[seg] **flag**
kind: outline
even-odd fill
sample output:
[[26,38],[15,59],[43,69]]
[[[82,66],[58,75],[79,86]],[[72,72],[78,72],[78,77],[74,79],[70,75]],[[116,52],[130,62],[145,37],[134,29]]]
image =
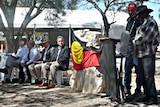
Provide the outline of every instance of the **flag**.
[[98,68],[100,66],[99,61],[100,54],[102,50],[102,45],[99,49],[92,47],[86,47],[86,45],[87,43],[82,41],[74,35],[73,29],[72,31],[71,44],[72,42],[71,49],[72,58],[73,68],[76,70],[82,70],[89,67],[94,67]]

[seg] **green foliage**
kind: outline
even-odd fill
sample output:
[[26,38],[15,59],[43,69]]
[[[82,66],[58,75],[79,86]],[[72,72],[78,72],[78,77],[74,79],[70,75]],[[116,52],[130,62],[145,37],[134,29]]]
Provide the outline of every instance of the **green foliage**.
[[[43,6],[44,4],[46,8],[54,8],[59,10],[66,9],[77,9],[77,7],[76,6],[79,0],[18,0],[17,6],[22,7],[29,7],[34,4],[32,3],[35,2],[38,4],[38,3],[42,3],[43,1]],[[5,1],[7,0],[2,0]]]
[[77,0],[69,0],[69,1],[65,3],[67,4],[66,7],[68,9],[72,9],[70,10],[77,9],[77,5],[79,1]]
[[[52,11],[51,15],[55,15],[53,16],[60,18],[58,15],[59,13],[63,13],[61,14],[65,15],[63,10],[66,9],[75,9],[77,8],[76,5],[78,2],[78,0],[0,0],[0,7],[4,15],[8,26],[6,27],[2,19],[2,17],[0,14],[0,30],[3,31],[3,32],[7,39],[8,51],[13,53],[14,47],[12,47],[14,43],[13,44],[14,35],[18,35],[20,37],[25,34],[25,31],[28,24],[35,18],[40,14],[41,14],[42,11],[47,8],[48,9],[52,8],[52,10],[55,9],[55,11]],[[15,32],[14,25],[14,19],[16,7],[27,7],[28,9],[28,10],[25,15],[24,18],[23,22],[22,22],[20,27],[18,31],[19,32]],[[57,18],[53,19],[52,20],[57,20],[55,19]],[[53,21],[54,24],[55,21]],[[30,35],[30,34],[31,33],[27,34]]]

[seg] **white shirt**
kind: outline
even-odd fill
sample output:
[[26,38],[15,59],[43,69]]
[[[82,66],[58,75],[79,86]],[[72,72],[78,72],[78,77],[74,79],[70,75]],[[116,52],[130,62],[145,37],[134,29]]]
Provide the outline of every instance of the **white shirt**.
[[58,61],[59,55],[61,51],[62,48],[59,46],[58,47],[58,51],[56,59],[56,61]]
[[26,63],[27,65],[33,63],[34,61],[38,61],[41,57],[40,50],[39,52],[38,48],[34,47],[32,47],[30,51],[29,60],[28,58],[29,50],[27,54],[24,54],[26,55],[22,58],[21,63]]

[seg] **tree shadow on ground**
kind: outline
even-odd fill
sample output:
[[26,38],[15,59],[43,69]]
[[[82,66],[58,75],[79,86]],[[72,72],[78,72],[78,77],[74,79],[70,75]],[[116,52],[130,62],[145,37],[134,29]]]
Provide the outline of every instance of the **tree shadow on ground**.
[[[119,104],[115,104],[117,105],[115,106],[114,107],[152,107],[150,106],[159,107],[160,105],[160,90],[157,90],[158,101],[157,104],[149,105],[146,104],[142,102],[138,102],[138,100],[145,97],[143,94],[142,94],[138,96],[131,96],[125,100],[126,101]],[[107,107],[105,106],[109,107],[113,107],[112,103],[115,103],[113,102],[107,102],[104,104],[96,104],[91,106],[93,107],[98,107],[100,106]],[[90,106],[86,106],[89,107],[90,107]]]
[[[139,100],[145,97],[145,95],[141,94],[136,96],[130,96],[128,98],[126,98],[125,103],[120,104],[120,107],[127,107],[127,106],[130,105],[131,107],[133,106],[134,107],[136,106],[139,107],[140,106],[140,103],[142,105],[143,104],[143,107],[151,106],[151,105],[148,105],[143,102],[138,102],[138,100]],[[159,106],[160,105],[160,90],[157,90],[157,96],[158,96],[157,104],[153,104]],[[129,104],[127,106],[124,105]],[[133,105],[131,106],[131,105]]]
[[[0,105],[4,106],[8,106],[29,107],[44,107],[55,106],[60,105],[60,107],[63,105],[63,106],[73,104],[79,104],[79,102],[84,103],[84,102],[86,103],[99,97],[100,101],[95,101],[96,103],[86,105],[85,107],[91,107],[108,106],[112,106],[114,102],[111,102],[108,97],[104,98],[100,98],[102,97],[100,95],[86,94],[80,92],[76,92],[72,90],[69,86],[65,86],[61,88],[45,89],[45,87],[40,88],[40,87],[34,85],[26,84],[5,84],[1,86],[0,87]],[[138,107],[141,105],[139,104],[143,104],[143,107],[144,107],[148,106],[142,103],[139,103],[138,104],[137,100],[145,96],[142,95],[141,96],[133,97],[124,103],[117,105],[120,107],[129,107],[127,106],[134,107]],[[158,107],[160,104],[160,90],[157,91],[158,95]],[[83,107],[80,105],[78,105],[78,107]],[[101,103],[101,100],[105,101]]]
[[93,99],[97,97],[97,95],[85,94],[84,94],[80,92],[75,92],[73,91],[69,88],[59,88],[48,89],[48,90],[43,87],[44,88],[40,88],[37,86],[35,86],[27,84],[5,84],[0,87],[0,104],[3,105],[10,105],[19,106],[23,106],[27,107],[28,106],[30,107],[35,106],[33,107],[45,106],[43,107],[53,106],[56,104],[60,104],[65,105],[70,104],[74,102],[75,103],[81,101],[86,101],[90,99]]

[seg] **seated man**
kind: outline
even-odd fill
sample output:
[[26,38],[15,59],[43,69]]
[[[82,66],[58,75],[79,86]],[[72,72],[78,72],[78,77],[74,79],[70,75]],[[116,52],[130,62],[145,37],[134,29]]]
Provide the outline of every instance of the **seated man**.
[[48,88],[54,88],[55,86],[55,76],[57,71],[60,70],[67,70],[69,65],[70,52],[68,46],[67,47],[64,43],[64,38],[62,36],[58,36],[57,38],[57,42],[58,46],[56,48],[55,46],[54,53],[54,54],[51,60],[51,62],[47,63],[42,71],[43,72],[47,72],[48,68],[50,70],[49,75],[49,81],[48,81],[49,83],[47,87]]
[[41,75],[41,69],[45,62],[49,62],[51,57],[52,57],[54,51],[54,47],[50,45],[50,40],[46,38],[42,38],[42,43],[41,43],[44,47],[42,54],[42,56],[40,60],[38,61],[36,61],[32,64],[28,66],[31,76],[34,77],[35,81],[35,84],[41,84],[42,79],[41,77],[42,75],[45,79],[47,77],[45,76],[46,74]]
[[26,70],[26,71],[28,78],[26,82],[31,83],[31,75],[29,71],[28,66],[36,61],[38,61],[41,57],[40,51],[39,51],[37,47],[35,47],[35,42],[31,40],[27,42],[28,52],[22,59],[21,62],[21,67],[19,75],[20,81],[18,82],[23,83],[25,82],[25,75],[23,69],[25,66]]
[[13,55],[8,56],[6,63],[6,68],[8,72],[9,73],[5,75],[6,81],[7,82],[13,81],[11,80],[10,80],[12,72],[13,67],[18,67],[19,68],[22,57],[27,53],[28,53],[28,49],[26,45],[27,39],[23,38],[22,37],[19,41],[19,47],[16,54],[11,54]]

